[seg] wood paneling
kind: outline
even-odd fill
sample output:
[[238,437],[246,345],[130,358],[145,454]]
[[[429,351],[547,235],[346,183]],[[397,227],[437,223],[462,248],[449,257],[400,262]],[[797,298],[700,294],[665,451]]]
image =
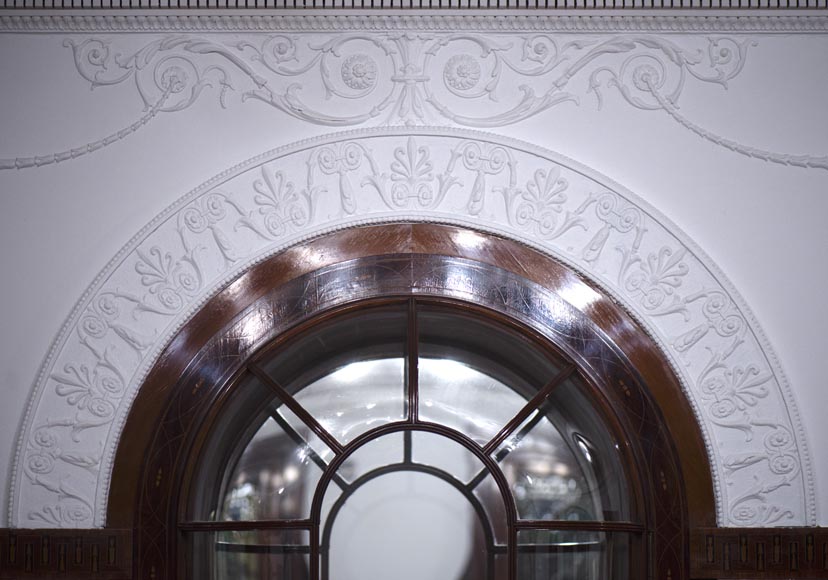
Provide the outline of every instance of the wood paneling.
[[691,531],[690,559],[691,563],[691,577],[696,580],[709,579],[828,579],[828,528],[702,528]]
[[132,578],[132,530],[113,529],[79,530],[47,529],[22,529],[16,530],[2,529],[0,533],[0,579],[28,579],[49,580],[53,579],[128,580]]

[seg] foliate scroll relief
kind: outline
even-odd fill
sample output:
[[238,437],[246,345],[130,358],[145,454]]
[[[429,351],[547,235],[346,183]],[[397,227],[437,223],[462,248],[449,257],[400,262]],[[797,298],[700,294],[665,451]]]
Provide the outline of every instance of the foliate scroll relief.
[[[417,30],[414,24],[408,32],[342,31],[329,34],[295,32],[246,34],[243,40],[223,34],[163,36],[138,45],[122,38],[117,44],[98,37],[66,41],[80,76],[94,88],[134,83],[144,111],[133,124],[106,137],[73,149],[35,156],[0,159],[0,169],[32,167],[65,161],[94,151],[123,139],[157,116],[186,110],[205,95],[217,97],[222,107],[253,100],[308,123],[336,127],[391,125],[418,126],[441,124],[481,128],[511,125],[561,105],[578,106],[590,95],[599,108],[611,89],[633,108],[665,112],[688,129],[711,142],[741,154],[771,162],[828,170],[828,156],[800,155],[773,152],[744,145],[699,126],[679,111],[679,100],[688,82],[728,86],[744,69],[753,40],[740,38],[687,36],[678,38],[656,35],[555,35],[539,33],[495,34]],[[337,19],[331,18],[331,28],[337,28]]]
[[[812,524],[814,501],[807,454],[795,408],[788,404],[787,387],[736,298],[675,230],[621,189],[607,187],[601,177],[552,153],[478,132],[426,129],[378,129],[340,135],[267,154],[192,192],[157,221],[157,226],[130,247],[121,261],[106,271],[69,321],[46,366],[20,443],[12,513],[12,525],[87,526],[104,524],[108,478],[122,423],[135,394],[163,346],[199,303],[255,261],[316,234],[369,221],[438,221],[487,230],[530,243],[573,265],[622,300],[654,333],[682,377],[710,448],[722,526]],[[274,68],[287,66],[293,48],[285,41],[260,56]],[[367,62],[352,61],[349,66],[365,65],[363,76],[373,73]],[[473,66],[465,75],[477,76]]]

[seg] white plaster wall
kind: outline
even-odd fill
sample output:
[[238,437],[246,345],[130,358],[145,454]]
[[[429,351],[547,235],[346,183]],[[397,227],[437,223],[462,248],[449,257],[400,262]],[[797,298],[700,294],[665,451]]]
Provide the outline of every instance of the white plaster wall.
[[[828,525],[828,456],[820,447],[828,437],[828,424],[823,417],[828,401],[823,369],[828,308],[822,296],[828,286],[828,227],[828,171],[784,166],[744,156],[700,138],[662,112],[634,108],[615,92],[607,91],[600,111],[593,97],[582,90],[580,105],[565,103],[531,118],[493,131],[533,142],[566,155],[618,181],[663,212],[696,241],[726,273],[753,310],[773,344],[795,392],[809,440],[817,484],[818,524]],[[220,171],[268,149],[333,129],[299,121],[257,101],[242,102],[233,94],[224,110],[207,88],[204,97],[182,112],[160,114],[135,134],[84,157],[40,168],[0,171],[0,267],[5,281],[0,309],[0,385],[3,395],[0,417],[0,497],[6,497],[8,469],[20,419],[44,354],[77,299],[119,248],[168,204]],[[781,152],[828,155],[828,58],[828,35],[755,35],[743,70],[726,91],[719,86],[688,82],[680,101],[682,113],[705,128],[748,145]],[[81,145],[115,132],[141,116],[141,103],[131,85],[91,90],[74,67],[71,50],[62,45],[68,34],[2,34],[0,41],[0,158],[41,154]],[[138,35],[129,39],[139,45],[149,37]],[[7,503],[1,503],[0,516],[5,522]]]

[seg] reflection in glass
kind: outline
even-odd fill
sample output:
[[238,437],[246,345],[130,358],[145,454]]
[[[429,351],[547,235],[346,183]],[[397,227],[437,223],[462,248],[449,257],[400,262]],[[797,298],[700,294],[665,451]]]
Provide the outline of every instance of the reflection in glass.
[[447,425],[467,435],[481,445],[485,445],[527,402],[524,398],[491,376],[456,360],[420,357],[419,361],[420,401],[419,416],[424,421]]
[[296,519],[308,517],[312,495],[322,473],[311,457],[313,450],[294,441],[302,434],[296,433],[293,438],[281,427],[273,417],[269,417],[246,446],[226,484],[224,496],[217,519],[224,521],[259,520],[270,519]]
[[617,448],[574,380],[569,380],[558,387],[543,406],[525,420],[493,455],[499,462],[512,490],[520,519],[581,521],[588,520],[624,520],[628,518],[625,483]]
[[192,532],[191,551],[202,556],[193,560],[193,578],[209,578],[203,571],[209,565],[212,570],[212,579],[217,580],[266,579],[271,580],[307,580],[309,576],[309,533],[305,530],[249,530],[251,531]]
[[444,437],[433,433],[416,431],[411,434],[412,459],[416,463],[436,467],[450,474],[462,483],[467,483],[476,475],[485,469],[483,463],[467,449],[458,444],[451,442]]
[[518,579],[523,580],[605,580],[609,578],[626,578],[629,568],[629,534],[582,531],[545,530],[519,530],[518,535]]
[[372,428],[405,418],[405,380],[404,376],[407,314],[402,306],[370,309],[357,316],[345,317],[335,322],[320,324],[311,332],[293,341],[263,365],[267,373],[288,392],[330,433],[341,443],[346,444]]
[[444,424],[455,429],[484,446],[526,403],[540,389],[560,370],[561,363],[538,349],[536,345],[521,334],[484,319],[444,308],[424,306],[418,310],[420,415],[421,420]]
[[508,520],[506,507],[499,489],[492,476],[487,472],[482,472],[468,484],[476,499],[483,507],[487,519],[491,525],[494,544],[505,548],[508,541]]

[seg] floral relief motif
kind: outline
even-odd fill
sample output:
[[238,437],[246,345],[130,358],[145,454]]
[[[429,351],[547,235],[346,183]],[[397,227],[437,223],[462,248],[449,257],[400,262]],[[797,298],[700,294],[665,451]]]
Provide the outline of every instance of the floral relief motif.
[[357,54],[349,57],[343,62],[341,70],[342,79],[347,86],[355,90],[363,91],[367,89],[371,89],[376,85],[377,73],[377,66],[375,61],[371,58],[363,54]]
[[[288,181],[283,171],[268,172],[266,168],[261,168],[262,179],[257,179],[253,185],[256,194],[253,201],[259,206],[258,212],[262,216],[264,228],[271,237],[278,238],[291,231],[307,226],[313,219],[314,205],[313,200],[321,191],[317,189],[311,191],[305,190],[297,192],[294,182]],[[251,219],[244,219],[243,223],[258,233],[262,234]]]
[[446,85],[453,90],[462,92],[472,89],[479,83],[481,75],[481,68],[479,63],[474,58],[467,54],[459,54],[451,57],[445,65],[443,75]]
[[[806,490],[807,455],[796,436],[797,430],[782,402],[780,382],[742,312],[706,267],[690,267],[700,259],[676,235],[622,192],[613,190],[553,154],[515,148],[489,135],[433,129],[422,131],[375,131],[330,138],[268,155],[208,189],[200,190],[170,212],[125,254],[78,310],[64,341],[49,359],[34,410],[20,441],[15,522],[54,526],[101,525],[106,499],[106,480],[118,434],[113,427],[143,380],[145,370],[193,305],[254,260],[305,237],[374,218],[392,221],[397,210],[407,220],[436,220],[513,233],[555,255],[575,257],[580,268],[603,283],[658,332],[677,337],[661,345],[674,355],[683,357],[688,394],[700,408],[700,421],[721,459],[718,473],[721,523],[731,525],[778,525],[804,521],[806,509],[790,490]],[[555,58],[552,46],[537,38],[529,49],[532,63],[547,63]],[[268,48],[284,58],[267,57],[273,66],[293,66],[288,38]],[[338,215],[320,215],[319,206],[340,208]],[[523,300],[505,289],[504,300]]]
[[568,199],[565,192],[569,186],[567,179],[562,176],[560,166],[553,166],[547,170],[539,169],[535,171],[533,178],[527,182],[526,188],[521,190],[504,188],[500,190],[506,200],[507,214],[512,225],[524,230],[528,229],[537,236],[543,239],[553,239],[559,237],[570,229],[577,226],[584,228],[584,220],[578,211],[565,211],[564,207]]
[[400,208],[408,207],[410,199],[416,200],[419,206],[425,208],[431,207],[435,201],[434,189],[431,182],[434,178],[433,173],[433,166],[430,160],[428,148],[418,147],[414,138],[408,137],[405,148],[399,147],[394,150],[394,160],[391,164],[391,198],[395,206]]
[[[758,433],[764,432],[763,448],[744,452],[725,454],[722,460],[723,468],[732,481],[739,471],[749,471],[754,484],[731,502],[730,516],[739,525],[759,526],[776,524],[794,517],[794,513],[789,509],[783,509],[767,499],[773,491],[790,487],[799,474],[801,467],[795,441],[789,428],[780,421],[763,419],[754,411],[760,403],[769,397],[772,375],[753,364],[743,367],[727,364],[734,350],[726,349],[711,353],[710,359],[698,378],[700,393],[712,422],[719,427],[743,432],[745,444],[752,442]],[[760,466],[765,466],[761,478],[755,470]]]
[[637,297],[640,304],[653,316],[660,316],[668,314],[682,314],[685,320],[689,319],[687,306],[678,291],[690,271],[689,266],[683,261],[687,251],[683,248],[674,250],[666,246],[644,258],[636,252],[631,252],[622,246],[618,248],[623,257],[622,266],[619,272],[619,282],[629,295]]
[[501,35],[474,33],[418,33],[413,30],[406,34],[359,31],[322,35],[315,33],[251,34],[242,42],[222,36],[171,35],[151,40],[132,54],[111,47],[111,42],[98,38],[65,41],[73,54],[76,70],[94,88],[134,82],[146,112],[131,126],[84,146],[46,155],[0,159],[0,169],[33,167],[66,161],[110,145],[130,135],[159,114],[183,111],[204,95],[217,89],[220,105],[227,106],[228,95],[240,90],[240,101],[257,100],[297,119],[324,126],[391,125],[427,125],[442,121],[468,127],[493,127],[511,125],[568,102],[579,107],[583,96],[592,92],[601,108],[606,88],[615,90],[628,105],[643,110],[661,111],[700,137],[742,155],[784,165],[828,169],[828,155],[796,155],[757,149],[721,136],[694,123],[679,110],[678,103],[688,81],[726,87],[743,72],[753,41],[722,37],[676,41],[660,35],[612,35],[599,41],[589,36],[565,42],[546,34]]

